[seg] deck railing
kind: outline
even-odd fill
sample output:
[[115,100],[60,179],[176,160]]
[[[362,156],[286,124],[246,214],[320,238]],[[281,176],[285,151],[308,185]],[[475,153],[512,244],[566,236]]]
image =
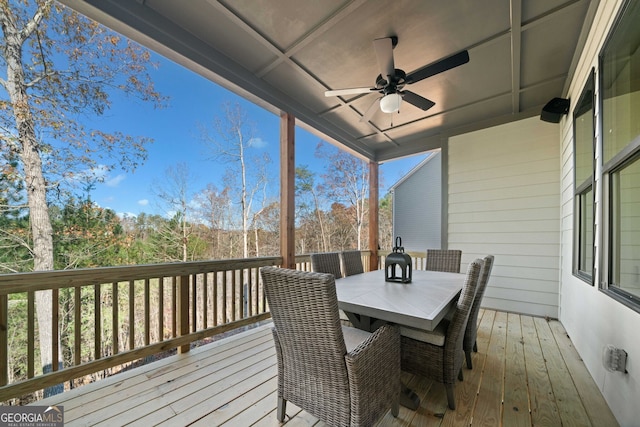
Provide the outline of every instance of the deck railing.
[[[186,353],[194,342],[262,321],[270,317],[259,274],[260,266],[281,265],[281,257],[207,261],[9,274],[0,275],[0,403],[33,392],[99,373],[106,373],[134,361],[152,357],[175,348]],[[50,358],[53,362],[51,372],[43,373],[39,357],[38,330],[35,306],[36,294],[45,291],[51,297],[52,345]],[[311,271],[309,255],[296,256],[296,269]],[[363,251],[363,264],[368,271],[369,251]],[[16,360],[21,360],[20,366],[10,364]]]

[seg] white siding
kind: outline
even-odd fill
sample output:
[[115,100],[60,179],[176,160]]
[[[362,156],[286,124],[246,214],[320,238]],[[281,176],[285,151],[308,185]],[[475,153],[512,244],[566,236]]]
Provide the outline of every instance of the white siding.
[[394,243],[396,236],[401,236],[402,244],[406,251],[416,251],[423,252],[428,248],[441,248],[441,154],[438,152],[433,154],[418,168],[405,179],[394,187],[393,204],[393,223]]
[[495,255],[495,265],[483,302],[483,306],[500,310],[511,311],[543,316],[558,317],[559,291],[560,235],[560,154],[558,126],[540,121],[538,117],[528,119],[449,138],[448,151],[448,248],[463,250],[463,272],[473,259],[490,254]]
[[[638,426],[640,418],[640,371],[638,362],[640,355],[640,341],[637,334],[640,329],[640,314],[621,304],[599,290],[600,274],[598,260],[601,256],[602,205],[600,136],[600,91],[596,85],[596,121],[597,155],[595,200],[596,208],[596,263],[595,286],[591,286],[572,275],[573,235],[573,163],[572,110],[566,120],[561,121],[562,149],[562,235],[561,292],[560,319],[572,341],[600,389],[621,426]],[[592,28],[570,84],[568,97],[578,100],[592,67],[598,72],[598,56],[622,2],[621,0],[600,1]],[[607,372],[602,363],[603,349],[608,343],[625,350],[629,353],[628,374]],[[596,83],[600,79],[596,73]]]

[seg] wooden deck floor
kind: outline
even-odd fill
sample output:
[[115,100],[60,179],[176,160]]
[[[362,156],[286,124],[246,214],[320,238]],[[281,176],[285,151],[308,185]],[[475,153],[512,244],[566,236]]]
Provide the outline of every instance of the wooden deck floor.
[[[379,426],[570,426],[617,426],[615,419],[559,322],[489,310],[482,310],[479,325],[478,342],[479,352],[473,355],[474,370],[463,369],[465,380],[456,384],[457,409],[453,412],[447,408],[444,386],[421,377],[405,375],[404,380],[421,398],[422,404],[416,412],[401,407],[398,419],[389,414],[379,422]],[[276,426],[276,361],[269,324],[193,350],[189,354],[174,356],[39,402],[38,405],[64,405],[65,426],[146,426]],[[325,426],[311,415],[288,403],[286,426]]]

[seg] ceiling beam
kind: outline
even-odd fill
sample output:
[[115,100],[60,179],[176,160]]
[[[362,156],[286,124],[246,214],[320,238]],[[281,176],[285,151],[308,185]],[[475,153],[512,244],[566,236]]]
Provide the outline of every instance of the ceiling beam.
[[510,0],[510,17],[511,39],[511,65],[512,87],[511,93],[512,103],[512,113],[516,114],[520,112],[520,95],[521,73],[521,42],[522,30],[521,26],[522,20],[522,7],[521,0]]
[[[573,11],[573,9],[578,7],[586,0],[570,0],[541,14],[530,19],[526,22],[522,23],[522,31],[526,31],[536,26],[543,24],[549,20],[557,19],[562,13],[569,13]],[[598,0],[590,0],[593,1],[600,1]]]
[[[291,61],[291,57],[318,38],[356,10],[368,0],[357,0],[349,3],[345,6],[335,12],[322,22],[302,36],[283,52],[283,55],[280,56],[271,63],[267,65],[256,73],[259,77],[263,77],[287,59]],[[324,89],[329,89],[326,85]]]

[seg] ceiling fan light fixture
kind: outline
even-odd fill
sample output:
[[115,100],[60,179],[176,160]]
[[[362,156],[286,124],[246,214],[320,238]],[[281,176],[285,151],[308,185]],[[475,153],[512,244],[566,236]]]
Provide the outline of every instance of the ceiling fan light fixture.
[[402,96],[397,93],[391,93],[384,96],[380,101],[380,108],[382,112],[387,113],[394,113],[399,111],[402,100]]

